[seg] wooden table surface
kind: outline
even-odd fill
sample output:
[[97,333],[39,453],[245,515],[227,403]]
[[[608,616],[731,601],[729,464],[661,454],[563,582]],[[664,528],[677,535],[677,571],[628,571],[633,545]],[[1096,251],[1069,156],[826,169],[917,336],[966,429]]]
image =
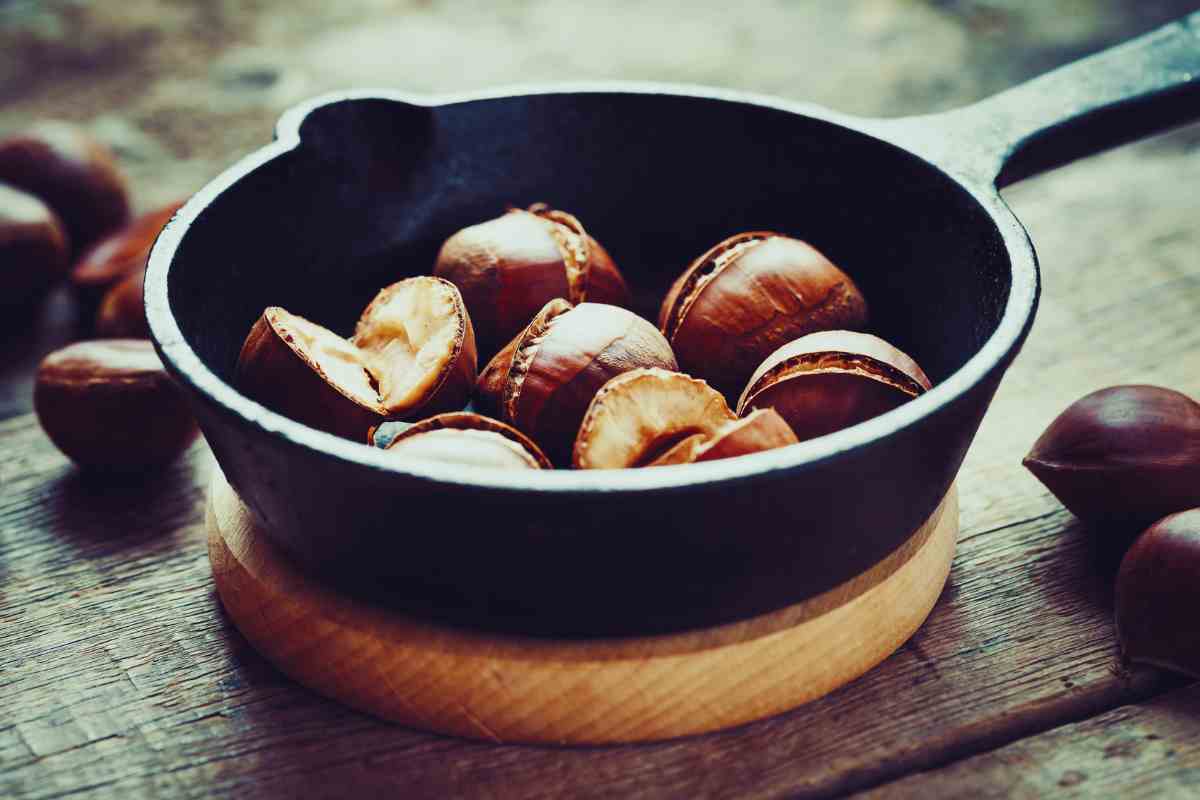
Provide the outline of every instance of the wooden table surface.
[[[859,792],[881,797],[1200,796],[1200,688],[1168,673],[1121,664],[1111,622],[1114,558],[1020,466],[1020,457],[1055,414],[1083,393],[1112,383],[1149,382],[1200,394],[1200,130],[1192,127],[1091,159],[1014,187],[1005,194],[1029,229],[1043,263],[1045,298],[1029,343],[1002,386],[960,475],[963,531],[949,582],[929,621],[909,643],[870,674],[818,702],[783,716],[720,734],[653,745],[568,749],[477,744],[404,730],[339,707],[294,685],[262,660],[229,625],[212,590],[201,512],[212,459],[202,442],[168,472],[132,486],[86,480],[52,447],[29,412],[31,372],[42,354],[75,335],[75,307],[66,293],[55,296],[34,331],[5,332],[0,351],[0,797],[109,796],[562,796],[733,797],[821,796]],[[1192,2],[1028,4],[1015,2],[619,3],[566,8],[545,3],[317,2],[184,5],[132,0],[126,3],[0,3],[0,131],[48,114],[80,121],[116,147],[145,208],[192,190],[239,154],[265,140],[279,110],[302,96],[345,85],[395,85],[417,90],[454,89],[521,80],[630,77],[713,83],[806,98],[858,113],[922,112],[957,105],[1193,10]]]

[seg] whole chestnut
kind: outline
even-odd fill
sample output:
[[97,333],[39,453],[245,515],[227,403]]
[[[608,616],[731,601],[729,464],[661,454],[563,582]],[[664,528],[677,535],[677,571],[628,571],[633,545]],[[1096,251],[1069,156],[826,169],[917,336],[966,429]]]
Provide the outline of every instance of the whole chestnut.
[[46,121],[0,140],[0,180],[40,198],[57,214],[66,228],[74,252],[80,253],[101,237],[126,223],[131,212],[126,183],[110,150],[79,128],[63,122]]
[[931,388],[929,379],[913,359],[884,340],[866,333],[847,331],[828,331],[806,335],[774,351],[755,371],[742,394],[736,409],[743,417],[755,408],[774,408],[788,423],[799,440],[812,439],[865,421],[895,408]]
[[538,446],[524,434],[503,422],[470,412],[449,412],[426,419],[412,425],[392,439],[384,449],[394,455],[468,466],[479,466],[509,469],[551,469],[552,464]]
[[465,406],[475,380],[477,360],[472,325],[457,289],[448,282],[431,276],[403,280],[382,290],[362,314],[350,341],[319,325],[277,307],[267,308],[256,322],[243,345],[236,367],[236,383],[246,394],[278,412],[307,425],[361,442],[365,440],[370,428],[387,418],[409,419]]
[[71,284],[89,306],[99,301],[109,289],[131,274],[144,270],[151,249],[159,234],[183,203],[176,202],[141,215],[128,224],[96,242],[77,261],[70,274]]
[[1095,391],[1072,404],[1055,419],[1033,445],[1023,464],[1074,514],[1087,523],[1103,523],[1135,531],[1171,513],[1200,505],[1200,405],[1182,393],[1157,386],[1121,385]]
[[659,367],[673,372],[678,368],[668,343],[655,327],[628,310],[607,304],[585,303],[573,307],[566,300],[558,299],[548,302],[516,339],[487,365],[477,384],[477,398],[481,409],[507,422],[533,438],[557,464],[569,463],[576,434],[595,393],[613,377],[639,367]]
[[816,331],[863,328],[868,320],[867,302],[852,279],[810,244],[773,232],[746,232],[724,240],[693,261],[672,286],[661,305],[658,324],[674,350],[683,371],[702,378],[731,398],[738,394],[755,368],[771,353],[791,340]]
[[1181,672],[1200,679],[1200,626],[1197,622],[1196,610],[1200,605],[1200,507],[1167,516],[1142,533],[1125,555],[1119,570],[1116,585],[1116,624],[1119,642],[1127,658]]
[[606,382],[593,396],[578,430],[573,449],[573,466],[584,469],[637,467],[650,464],[683,440],[698,435],[711,436],[728,423],[737,419],[721,395],[702,381],[680,373],[656,368],[639,368],[622,373]]
[[64,277],[68,266],[68,247],[66,235],[58,219],[50,209],[37,198],[0,183],[0,309],[5,321],[13,317],[23,318],[50,289]]
[[150,334],[144,307],[144,292],[145,268],[130,274],[109,289],[105,295],[98,309],[95,322],[95,335],[101,338],[148,338]]
[[38,367],[33,401],[40,424],[57,448],[82,467],[103,472],[139,471],[163,465],[177,458],[196,437],[198,430],[180,389],[172,382],[148,340],[102,340],[76,343],[48,355]]
[[585,229],[575,216],[537,203],[526,210],[512,209],[500,217],[459,230],[444,243],[436,259],[434,274],[458,286],[476,329],[480,351],[488,358],[521,330],[546,302],[559,297],[576,304],[588,301],[625,306],[630,300],[629,289],[609,254]]

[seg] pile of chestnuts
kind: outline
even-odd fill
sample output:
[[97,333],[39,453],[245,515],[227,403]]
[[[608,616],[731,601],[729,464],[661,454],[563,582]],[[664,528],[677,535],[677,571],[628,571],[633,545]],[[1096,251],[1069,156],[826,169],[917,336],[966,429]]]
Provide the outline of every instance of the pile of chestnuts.
[[133,219],[127,183],[109,149],[72,124],[47,121],[0,140],[0,323],[21,321],[37,311],[49,293],[63,282],[70,283],[80,307],[93,317],[88,329],[103,340],[76,343],[47,356],[38,368],[33,405],[50,440],[81,466],[104,472],[144,470],[174,460],[197,436],[198,430],[181,393],[171,381],[151,345],[141,297],[146,259],[158,234],[179,206],[178,202]]
[[1058,416],[1035,443],[1023,463],[1073,514],[1123,544],[1142,530],[1124,556],[1116,578],[1116,626],[1121,647],[1129,660],[1153,664],[1200,677],[1200,627],[1194,610],[1200,606],[1200,404],[1176,391],[1156,386],[1130,385],[1105,388],[1081,398]]
[[656,326],[627,308],[632,294],[612,257],[574,215],[539,204],[460,230],[442,244],[431,274],[387,285],[366,308],[349,339],[280,307],[265,308],[244,342],[236,367],[236,383],[247,396],[311,427],[382,448],[399,457],[514,468],[609,469],[695,463],[757,452],[824,435],[886,412],[929,389],[930,381],[912,358],[868,332],[868,305],[854,280],[811,245],[781,234],[761,231],[733,235],[701,254],[680,274],[661,304]]

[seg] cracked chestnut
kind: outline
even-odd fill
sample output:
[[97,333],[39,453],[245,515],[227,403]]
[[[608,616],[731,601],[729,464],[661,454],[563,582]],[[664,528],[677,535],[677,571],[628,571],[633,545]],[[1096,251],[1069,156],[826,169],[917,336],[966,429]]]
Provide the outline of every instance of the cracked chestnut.
[[22,320],[28,315],[22,312],[33,310],[48,291],[64,277],[68,267],[68,246],[65,231],[55,214],[42,202],[33,196],[0,183],[0,309],[6,322],[11,316]]
[[35,382],[34,405],[40,424],[55,446],[79,465],[94,471],[109,472],[141,471],[168,463],[184,452],[197,435],[197,426],[186,404],[183,393],[170,378],[148,340],[101,340],[76,343],[48,355],[40,364]]
[[0,140],[0,180],[38,197],[56,213],[66,227],[73,252],[79,253],[103,236],[121,227],[129,220],[130,206],[126,182],[108,148],[77,127],[59,121],[46,121]]
[[794,339],[816,331],[864,328],[868,318],[867,302],[852,279],[816,249],[802,241],[772,232],[747,232],[727,238],[693,261],[672,286],[661,305],[658,322],[685,372],[703,378],[728,397],[735,397],[757,366],[775,350]]
[[1129,660],[1151,664],[1200,678],[1200,626],[1196,622],[1196,610],[1200,605],[1200,507],[1167,516],[1147,529],[1134,543],[1124,557],[1116,581],[1116,628],[1122,649]]
[[589,234],[574,215],[538,203],[527,210],[513,209],[497,218],[458,231],[445,242],[436,259],[434,274],[450,281],[459,288],[476,330],[480,351],[488,358],[520,331],[548,300],[563,298],[575,305],[587,301],[624,306],[631,300],[628,286],[608,252]]
[[623,373],[609,380],[594,396],[579,427],[573,450],[573,466],[584,469],[637,467],[649,465],[683,440],[699,435],[707,438],[736,418],[721,395],[702,381],[680,373],[656,368],[640,368]]
[[650,466],[703,462],[745,455],[799,443],[790,426],[775,410],[769,409],[756,409],[745,417],[726,424],[711,436],[697,435],[689,437],[651,463]]
[[246,394],[274,410],[312,427],[362,442],[372,427],[388,418],[409,419],[464,407],[475,379],[477,360],[472,325],[457,289],[447,281],[430,277],[417,277],[401,281],[382,290],[361,315],[352,338],[348,340],[319,325],[276,306],[266,309],[245,340],[237,363],[236,384]]
[[577,431],[596,392],[614,376],[641,367],[659,367],[673,372],[678,368],[673,354],[663,335],[650,323],[626,309],[606,304],[585,303],[575,306],[560,298],[548,302],[522,332],[487,365],[477,384],[477,396],[481,409],[507,422],[533,438],[557,464],[569,463]]
[[469,412],[449,412],[425,419],[413,425],[394,437],[384,449],[393,455],[460,465],[489,467],[507,469],[551,469],[552,464],[536,443],[516,429],[498,420]]
[[1102,389],[1085,396],[1065,409],[1034,443],[1023,464],[1075,515],[1084,521],[1137,530],[1169,514],[1200,505],[1200,405],[1184,394],[1166,388],[1144,385],[1124,385]]
[[773,408],[784,418],[801,441],[831,433],[865,421],[895,408],[931,388],[929,379],[913,359],[884,340],[869,334],[850,331],[827,331],[807,335],[783,346],[770,355],[755,371],[742,394],[737,407],[738,414],[744,416],[756,408]]

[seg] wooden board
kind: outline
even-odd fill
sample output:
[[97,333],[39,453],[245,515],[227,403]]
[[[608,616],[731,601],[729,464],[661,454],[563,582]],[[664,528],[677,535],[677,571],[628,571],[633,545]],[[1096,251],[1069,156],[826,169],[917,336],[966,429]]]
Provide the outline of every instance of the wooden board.
[[929,772],[919,773],[856,796],[861,800],[922,800],[935,797],[969,797],[975,800],[1021,800],[1056,796],[1120,798],[1130,800],[1170,797],[1189,798],[1200,796],[1200,737],[1200,686],[1191,686],[1136,705],[1125,706]]
[[[164,797],[825,797],[963,763],[938,789],[973,796],[1010,779],[973,758],[1032,736],[1031,747],[1054,747],[1089,777],[1077,786],[1057,786],[1066,769],[1046,766],[1045,792],[1097,796],[1190,794],[1179,782],[1200,769],[1200,714],[1170,690],[1180,679],[1119,664],[1111,626],[1111,566],[1089,535],[1018,463],[1029,445],[1058,411],[1087,391],[1117,382],[1156,382],[1200,396],[1200,161],[1196,126],[1012,187],[1005,196],[1029,229],[1043,265],[1044,299],[1030,339],[996,397],[959,478],[962,535],[946,590],[920,633],[868,675],[797,711],[725,732],[658,744],[577,749],[489,745],[419,733],[369,718],[299,687],[263,660],[234,629],[214,596],[203,521],[210,458],[199,444],[187,460],[143,485],[98,485],[82,479],[46,442],[29,413],[33,354],[60,339],[54,312],[37,331],[6,331],[0,375],[0,468],[0,796],[17,798]],[[283,14],[278,4],[177,4],[134,0],[125,3],[7,4],[0,14],[0,130],[49,115],[79,121],[116,146],[143,209],[194,190],[241,154],[269,139],[278,110],[304,96],[347,86],[386,84],[417,91],[459,90],[517,81],[625,78],[692,81],[769,92],[864,114],[898,115],[950,108],[1196,9],[1194,0],[1123,4],[1082,0],[1066,15],[1058,4],[868,1],[852,3],[735,5],[705,0],[680,17],[678,2],[581,4],[560,15],[543,3],[460,4],[297,1]],[[1161,742],[1096,753],[1088,739],[1118,741],[1165,714],[1172,720]],[[1049,764],[1044,748],[1028,770]]]
[[950,568],[958,531],[957,495],[953,488],[931,517],[904,544],[869,571],[806,602],[743,622],[674,635],[570,642],[493,635],[433,625],[338,594],[297,569],[265,535],[218,468],[214,474],[207,515],[209,552],[218,593],[233,621],[261,654],[298,682],[360,710],[419,729],[496,742],[601,743],[659,740],[723,729],[793,709],[854,680],[892,653],[918,629],[940,594]]

